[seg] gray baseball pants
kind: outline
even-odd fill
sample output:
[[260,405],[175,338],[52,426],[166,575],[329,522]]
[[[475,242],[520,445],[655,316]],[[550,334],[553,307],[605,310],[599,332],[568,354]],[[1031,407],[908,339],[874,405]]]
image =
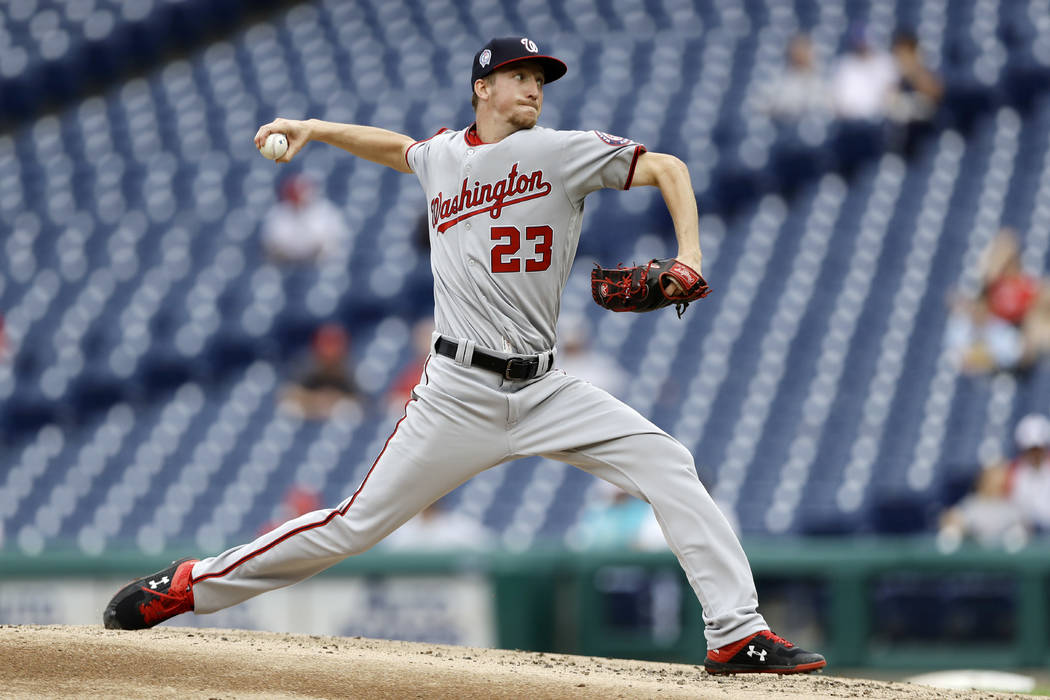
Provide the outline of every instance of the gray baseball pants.
[[768,627],[757,609],[757,597],[749,563],[730,525],[698,479],[689,450],[631,408],[599,388],[556,369],[526,382],[506,380],[497,374],[433,353],[402,419],[356,492],[335,508],[312,512],[290,521],[248,543],[193,565],[195,613],[208,613],[227,608],[259,594],[301,581],[352,555],[366,551],[434,501],[482,471],[515,458],[538,455],[579,467],[650,503],[670,547],[678,559],[702,607],[709,648],[718,648]]

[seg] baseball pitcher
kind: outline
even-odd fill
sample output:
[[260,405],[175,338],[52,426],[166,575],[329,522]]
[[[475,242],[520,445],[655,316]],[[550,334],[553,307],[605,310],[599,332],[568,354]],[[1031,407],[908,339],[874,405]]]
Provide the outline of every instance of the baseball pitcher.
[[525,37],[495,38],[474,55],[471,79],[476,123],[457,131],[443,130],[423,141],[370,126],[278,119],[259,128],[254,142],[261,147],[272,132],[286,135],[289,147],[279,162],[289,162],[309,141],[319,141],[418,178],[427,198],[435,303],[435,328],[431,354],[401,419],[356,491],[333,509],[312,512],[288,522],[254,541],[209,558],[180,560],[167,569],[131,583],[115,595],[103,614],[106,628],[145,629],[183,612],[210,613],[313,575],[347,557],[364,552],[431,503],[485,469],[520,457],[538,455],[577,466],[648,502],[701,605],[709,647],[705,667],[712,673],[815,671],[827,664],[821,655],[805,651],[772,633],[760,613],[750,567],[735,534],[700,482],[689,450],[654,424],[606,392],[559,370],[553,350],[560,300],[576,252],[586,195],[600,188],[658,187],[671,215],[678,243],[678,256],[631,268],[595,269],[591,275],[594,301],[613,311],[650,311],[674,304],[679,312],[709,291],[701,273],[697,204],[686,165],[673,156],[649,152],[639,143],[598,131],[557,131],[538,126],[546,85],[566,74],[566,66]]

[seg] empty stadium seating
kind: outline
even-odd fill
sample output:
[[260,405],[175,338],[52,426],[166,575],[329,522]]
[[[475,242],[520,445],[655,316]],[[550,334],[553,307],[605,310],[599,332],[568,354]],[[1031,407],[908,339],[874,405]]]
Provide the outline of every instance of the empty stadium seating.
[[[306,2],[244,25],[238,3],[220,20],[236,30],[142,75],[124,76],[124,64],[164,48],[167,31],[192,24],[199,40],[223,3],[17,0],[0,9],[0,63],[7,115],[29,115],[37,106],[28,82],[47,75],[47,99],[63,106],[0,134],[0,306],[13,356],[0,364],[0,524],[10,544],[30,552],[71,543],[90,553],[121,544],[154,551],[184,542],[210,552],[249,537],[273,517],[283,491],[297,482],[320,490],[333,505],[354,489],[397,420],[384,408],[383,390],[411,357],[411,323],[429,312],[427,255],[414,241],[424,203],[417,181],[315,144],[284,168],[258,157],[251,139],[257,126],[278,115],[371,123],[420,137],[471,121],[466,78],[473,50],[489,36],[527,31],[571,65],[569,74],[547,91],[543,123],[556,128],[593,127],[629,136],[687,161],[700,197],[706,273],[715,292],[683,317],[602,313],[589,302],[588,267],[673,253],[673,238],[656,191],[594,194],[562,309],[590,318],[596,350],[613,355],[631,372],[624,398],[693,449],[701,477],[750,534],[916,530],[928,527],[931,509],[984,457],[1009,450],[1010,427],[1028,410],[1050,410],[1050,368],[1039,366],[1028,376],[974,380],[959,376],[943,347],[947,292],[973,284],[978,253],[1002,223],[1021,231],[1027,265],[1046,270],[1050,237],[1050,22],[1044,3],[770,0],[738,2],[535,0]],[[881,42],[899,25],[911,25],[949,90],[937,131],[910,160],[879,150],[842,177],[834,123],[815,135],[783,134],[755,105],[794,31],[806,29],[827,62],[857,21]],[[534,457],[495,468],[461,487],[452,502],[520,547],[563,538],[578,516],[594,480],[575,470]],[[311,173],[345,215],[353,236],[344,254],[313,269],[288,271],[264,259],[259,226],[286,171]],[[282,386],[315,325],[336,317],[351,328],[357,377],[369,400],[324,424],[297,419],[276,407]],[[104,90],[89,97],[69,82],[86,53]]]

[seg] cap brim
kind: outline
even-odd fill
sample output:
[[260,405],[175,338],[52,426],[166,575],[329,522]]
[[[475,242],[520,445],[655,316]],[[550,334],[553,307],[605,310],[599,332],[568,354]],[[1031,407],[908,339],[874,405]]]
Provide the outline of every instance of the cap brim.
[[522,61],[535,61],[542,66],[544,74],[544,83],[547,84],[553,82],[566,74],[567,70],[566,64],[560,60],[554,57],[545,55],[529,55],[508,60],[494,66],[490,69],[489,74],[514,63]]

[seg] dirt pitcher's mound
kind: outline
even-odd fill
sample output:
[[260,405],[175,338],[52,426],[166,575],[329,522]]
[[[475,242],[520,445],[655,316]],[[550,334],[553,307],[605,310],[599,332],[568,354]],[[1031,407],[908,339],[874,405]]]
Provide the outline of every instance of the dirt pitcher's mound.
[[0,626],[0,697],[183,698],[565,698],[800,698],[1006,698],[1010,695],[953,692],[917,686],[822,676],[759,676],[713,677],[694,666],[398,642],[240,631],[164,628],[135,632],[109,631],[100,627],[34,626]]

